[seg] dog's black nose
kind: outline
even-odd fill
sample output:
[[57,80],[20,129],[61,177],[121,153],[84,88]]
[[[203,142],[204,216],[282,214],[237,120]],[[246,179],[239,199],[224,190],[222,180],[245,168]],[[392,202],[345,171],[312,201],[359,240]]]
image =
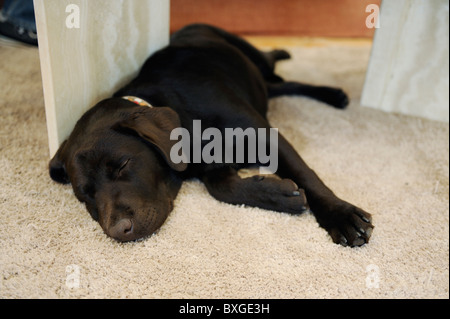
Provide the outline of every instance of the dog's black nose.
[[127,241],[132,239],[133,235],[133,224],[131,219],[127,218],[122,218],[124,219],[119,220],[116,224],[109,228],[109,235],[114,238],[120,241]]

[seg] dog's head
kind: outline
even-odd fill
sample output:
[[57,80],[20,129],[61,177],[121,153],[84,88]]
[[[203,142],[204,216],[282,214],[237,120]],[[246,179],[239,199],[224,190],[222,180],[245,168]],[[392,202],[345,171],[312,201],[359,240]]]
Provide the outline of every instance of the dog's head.
[[71,183],[76,197],[85,204],[92,217],[99,222],[106,234],[120,241],[128,241],[144,237],[153,233],[162,225],[173,207],[173,202],[182,183],[175,172],[185,170],[187,165],[183,163],[175,164],[170,159],[170,150],[174,143],[170,138],[170,132],[181,124],[177,113],[167,107],[150,108],[145,106],[139,106],[119,98],[113,98],[101,102],[83,115],[67,140],[62,143],[49,165],[50,175],[53,180],[62,183]]

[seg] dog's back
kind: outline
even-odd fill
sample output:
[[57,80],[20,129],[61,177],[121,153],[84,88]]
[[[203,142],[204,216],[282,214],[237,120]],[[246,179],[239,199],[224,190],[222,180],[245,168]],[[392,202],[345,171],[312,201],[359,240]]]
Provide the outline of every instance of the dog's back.
[[117,92],[114,96],[122,96],[128,94],[142,96],[155,105],[169,105],[179,113],[183,127],[191,128],[193,119],[202,119],[204,126],[222,129],[226,127],[253,127],[264,124],[255,122],[255,112],[264,119],[267,109],[267,88],[260,69],[237,47],[231,43],[213,27],[205,25],[190,25],[173,34],[169,46],[157,52],[148,59],[142,68],[137,78],[124,88]]

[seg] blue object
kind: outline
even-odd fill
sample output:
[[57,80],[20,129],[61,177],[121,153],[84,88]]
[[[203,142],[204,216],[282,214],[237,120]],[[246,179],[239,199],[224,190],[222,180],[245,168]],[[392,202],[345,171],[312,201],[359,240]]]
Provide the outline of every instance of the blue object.
[[12,24],[17,27],[20,27],[29,31],[36,33],[36,27],[34,11],[33,0],[5,0],[4,5],[0,13],[0,22],[8,22]]

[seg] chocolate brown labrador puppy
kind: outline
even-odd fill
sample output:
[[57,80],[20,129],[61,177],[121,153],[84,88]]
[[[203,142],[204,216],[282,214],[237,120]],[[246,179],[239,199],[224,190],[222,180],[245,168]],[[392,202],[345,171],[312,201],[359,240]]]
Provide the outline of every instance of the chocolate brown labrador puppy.
[[[196,177],[204,182],[210,194],[218,200],[234,204],[242,204],[298,215],[310,208],[320,225],[327,230],[334,242],[347,246],[360,246],[368,242],[372,232],[371,214],[337,197],[307,165],[284,137],[280,134],[274,135],[266,117],[268,98],[283,95],[301,95],[313,98],[337,108],[345,108],[349,102],[346,94],[340,89],[285,81],[273,72],[276,61],[290,58],[285,50],[261,52],[242,39],[216,27],[200,24],[187,26],[171,36],[170,44],[148,58],[137,77],[110,98],[99,102],[81,117],[68,139],[62,143],[49,165],[51,179],[61,183],[71,183],[76,197],[85,204],[92,217],[98,221],[106,234],[120,241],[130,241],[150,235],[160,228],[173,208],[173,204],[183,180]],[[270,158],[279,178],[263,175],[241,178],[236,170],[252,165],[268,164],[267,149],[275,150],[276,156]],[[246,149],[254,150],[243,156],[229,151],[238,147],[238,143]],[[241,128],[230,140],[227,130]],[[210,130],[201,132],[198,124]]]

